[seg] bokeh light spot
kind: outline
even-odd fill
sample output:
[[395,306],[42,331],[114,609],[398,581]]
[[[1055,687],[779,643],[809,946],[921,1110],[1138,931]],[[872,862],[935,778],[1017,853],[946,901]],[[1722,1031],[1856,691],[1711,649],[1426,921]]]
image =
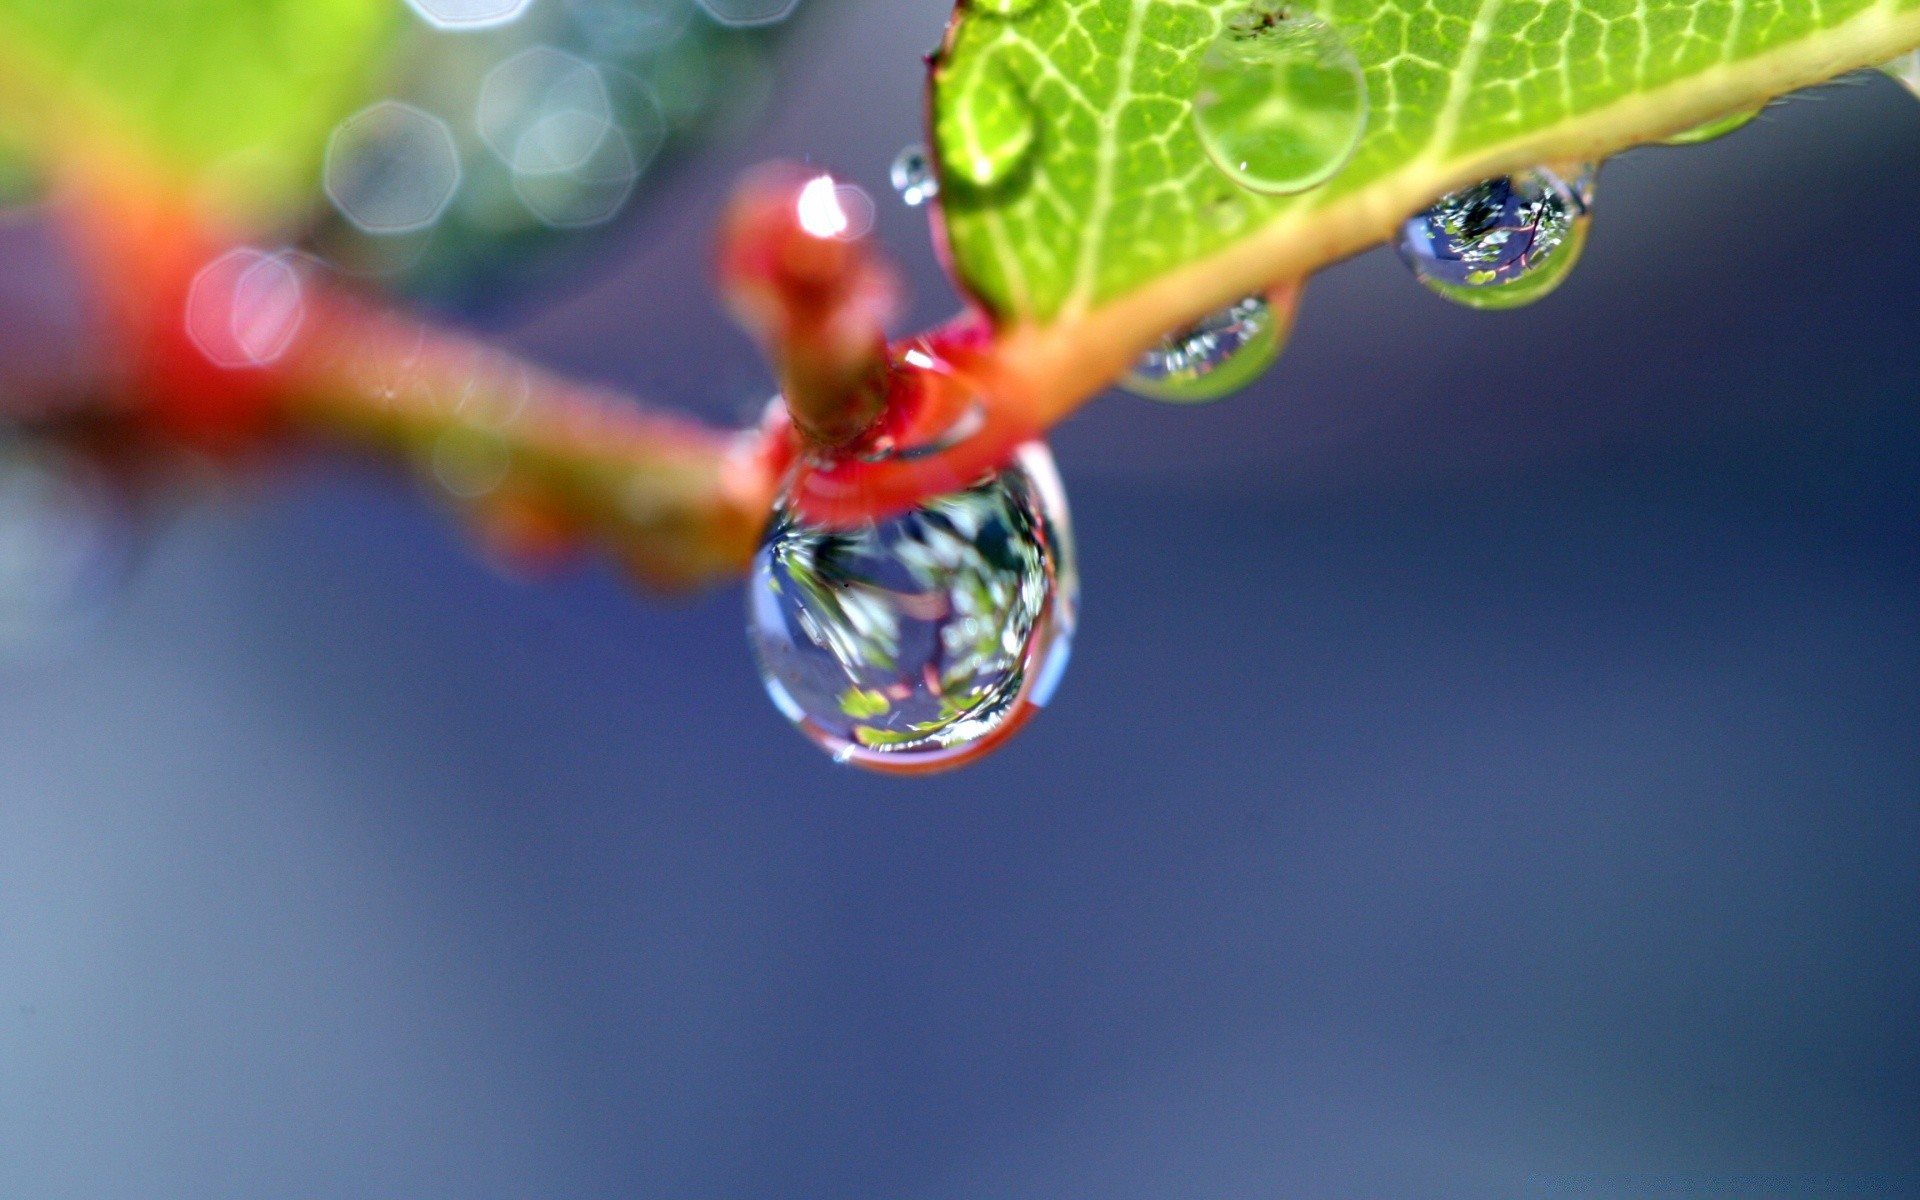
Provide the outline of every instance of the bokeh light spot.
[[620,102],[615,104],[608,74],[583,60],[550,47],[538,45],[499,63],[482,85],[475,113],[477,129],[490,150],[512,170],[514,191],[526,208],[545,224],[565,228],[598,224],[616,215],[666,138],[666,121],[650,91],[638,80],[615,72],[610,81],[620,89]]
[[627,57],[668,46],[678,39],[692,16],[692,6],[677,0],[566,0],[566,7],[574,22],[600,54]]
[[798,0],[699,0],[701,8],[716,22],[731,27],[751,27],[769,25],[785,20],[797,8]]
[[532,0],[406,0],[410,7],[425,21],[436,28],[448,30],[470,30],[490,28],[510,23],[522,16],[531,5]]
[[612,103],[600,72],[589,62],[547,46],[535,46],[510,57],[490,71],[481,85],[476,108],[477,130],[490,149],[508,166],[520,170],[519,154],[531,129],[557,117],[570,117],[602,128],[612,123]]
[[876,206],[871,196],[865,189],[850,183],[837,183],[835,187],[835,199],[845,218],[847,224],[839,236],[849,239],[863,237],[872,230],[876,217]]
[[338,211],[360,230],[377,234],[402,234],[429,228],[444,214],[461,182],[461,169],[452,131],[440,118],[398,101],[382,101],[360,111],[337,127],[328,145],[324,173],[324,190]]
[[441,434],[435,441],[431,456],[431,471],[442,488],[452,496],[463,499],[475,499],[493,492],[506,480],[511,468],[511,457],[504,437],[495,431],[458,425]]
[[251,247],[232,250],[211,261],[196,276],[187,295],[185,322],[187,335],[206,358],[219,366],[237,369],[265,367],[285,354],[305,319],[304,287],[290,252],[271,253]]

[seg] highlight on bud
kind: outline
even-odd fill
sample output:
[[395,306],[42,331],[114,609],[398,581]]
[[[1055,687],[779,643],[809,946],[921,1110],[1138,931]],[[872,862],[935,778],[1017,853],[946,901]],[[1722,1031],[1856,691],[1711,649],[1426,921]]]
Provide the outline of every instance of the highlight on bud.
[[796,208],[800,225],[807,233],[820,238],[837,238],[845,234],[852,225],[839,199],[838,189],[831,176],[823,174],[810,180],[802,187]]
[[864,194],[824,173],[790,164],[779,164],[753,173],[740,185],[721,223],[718,252],[719,285],[738,321],[755,336],[773,363],[796,430],[805,441],[822,448],[847,446],[862,436],[882,414],[887,388],[886,326],[898,311],[900,290],[895,271],[870,248],[864,237],[871,224],[871,202],[861,211]]

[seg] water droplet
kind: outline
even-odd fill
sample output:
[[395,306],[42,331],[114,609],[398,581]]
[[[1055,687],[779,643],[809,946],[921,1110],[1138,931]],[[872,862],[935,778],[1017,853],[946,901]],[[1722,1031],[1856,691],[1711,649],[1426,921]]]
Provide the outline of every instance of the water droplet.
[[991,187],[1005,180],[1027,155],[1035,140],[1037,120],[1033,107],[1010,72],[997,63],[968,57],[943,82],[944,102],[938,105],[934,134],[944,169],[979,188]]
[[1920,49],[1900,56],[1880,66],[1880,70],[1899,82],[1910,93],[1920,99]]
[[1166,337],[1143,355],[1119,384],[1126,390],[1151,399],[1185,403],[1197,403],[1218,399],[1251,383],[1274,361],[1285,341],[1291,314],[1277,315],[1265,296],[1254,294]]
[[1023,445],[1010,465],[973,487],[933,499],[902,515],[840,531],[810,524],[782,501],[755,560],[749,587],[749,632],[767,690],[777,707],[835,759],[889,772],[919,772],[960,765],[989,751],[1049,700],[1068,655],[1078,599],[1070,527],[1058,475],[1044,443]]
[[1765,106],[1738,111],[1679,132],[1661,140],[1663,145],[1676,146],[1693,145],[1717,139],[1744,127],[1758,116]]
[[918,207],[936,197],[939,192],[939,181],[925,146],[916,143],[903,148],[895,158],[889,169],[890,182],[902,201],[909,207]]
[[1310,14],[1290,15],[1281,0],[1259,0],[1233,16],[1202,57],[1193,100],[1195,127],[1206,153],[1227,176],[1250,190],[1271,193],[1301,192],[1327,180],[1351,158],[1365,125],[1367,109],[1366,81],[1355,56],[1334,26]]
[[972,0],[972,8],[996,17],[1009,18],[1020,16],[1034,8],[1040,0]]
[[1404,222],[1395,246],[1423,284],[1444,297],[1470,307],[1485,309],[1513,308],[1536,300],[1560,285],[1578,258],[1587,236],[1592,187],[1592,170],[1583,171],[1570,181],[1553,170],[1539,168],[1493,179],[1442,197],[1434,206]]

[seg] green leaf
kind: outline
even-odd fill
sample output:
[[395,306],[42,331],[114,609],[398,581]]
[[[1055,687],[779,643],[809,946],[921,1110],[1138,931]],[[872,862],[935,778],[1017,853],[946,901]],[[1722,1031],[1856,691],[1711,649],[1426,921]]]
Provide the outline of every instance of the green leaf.
[[[1398,221],[1445,191],[1544,161],[1584,161],[1674,133],[1852,68],[1888,59],[1920,42],[1920,0],[1321,0],[1301,6],[1335,25],[1364,70],[1369,102],[1366,130],[1352,159],[1324,185],[1297,195],[1261,194],[1239,187],[1209,161],[1193,128],[1192,99],[1203,53],[1247,0],[1039,0],[1010,17],[963,4],[933,73],[933,120],[948,238],[960,282],[995,313],[1033,323],[1075,318],[1158,284],[1153,304],[1135,304],[1123,334],[1110,332],[1101,353],[1116,353],[1261,286],[1296,277],[1387,236]],[[1015,163],[982,182],[948,131],[968,110],[980,78],[1010,79],[1032,124]]]
[[[364,98],[407,14],[398,0],[0,0],[0,66],[56,92],[36,99],[43,106],[97,110],[174,170],[190,176],[220,176],[236,200],[278,205],[310,192],[332,126]],[[29,107],[2,112],[8,141],[33,134]],[[43,144],[32,148],[43,157],[60,155],[64,147]]]

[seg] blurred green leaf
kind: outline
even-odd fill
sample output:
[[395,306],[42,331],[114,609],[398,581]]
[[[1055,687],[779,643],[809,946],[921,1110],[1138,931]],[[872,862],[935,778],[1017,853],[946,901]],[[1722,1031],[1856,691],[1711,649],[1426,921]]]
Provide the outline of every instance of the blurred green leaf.
[[[397,35],[411,18],[398,0],[0,0],[0,61],[24,61],[80,101],[98,105],[175,169],[193,175],[218,177],[236,200],[276,206],[308,202],[331,127],[365,96]],[[0,132],[0,141],[29,139],[34,130]],[[57,156],[62,147],[38,145],[37,153]]]

